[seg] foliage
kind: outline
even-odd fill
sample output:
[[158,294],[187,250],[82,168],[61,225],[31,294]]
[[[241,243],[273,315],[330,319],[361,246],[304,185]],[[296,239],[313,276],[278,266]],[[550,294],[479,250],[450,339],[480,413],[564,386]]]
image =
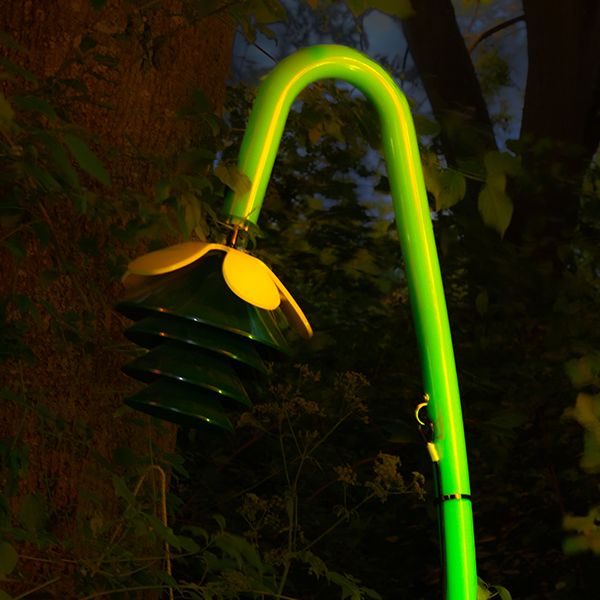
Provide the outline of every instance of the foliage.
[[[352,447],[353,434],[369,414],[364,395],[369,386],[365,378],[357,373],[348,372],[335,377],[310,370],[306,365],[296,365],[296,380],[294,384],[284,368],[272,373],[268,392],[253,409],[240,415],[237,433],[230,446],[224,448],[222,439],[200,446],[189,442],[189,458],[202,472],[203,488],[193,490],[193,502],[204,507],[218,506],[232,516],[228,518],[243,535],[249,548],[259,549],[269,577],[253,588],[267,590],[276,597],[302,597],[309,593],[321,597],[331,597],[332,587],[338,587],[342,598],[379,598],[376,592],[362,585],[358,578],[347,573],[351,554],[343,550],[344,538],[355,535],[362,508],[373,502],[391,502],[396,495],[424,494],[422,476],[415,473],[407,484],[400,473],[398,457],[382,452],[373,457],[355,456]],[[195,573],[198,567],[190,563],[181,568],[183,573]],[[208,521],[209,508],[204,517],[191,507],[191,516]],[[247,580],[239,579],[239,585],[250,585]],[[329,386],[322,385],[326,376]],[[340,462],[347,459],[355,464]]]
[[490,586],[484,582],[481,578],[478,578],[478,587],[477,600],[490,600],[494,598],[501,600],[512,600],[512,596],[507,589],[501,586]]
[[[69,551],[78,595],[89,598],[171,588],[184,598],[414,598],[433,597],[440,583],[431,484],[418,474],[430,472],[413,425],[412,406],[420,395],[419,368],[400,253],[393,231],[384,164],[373,152],[380,146],[374,114],[357,91],[322,82],[306,90],[290,116],[260,224],[247,243],[282,274],[316,327],[315,339],[299,347],[296,368],[274,366],[270,386],[256,388],[254,410],[239,415],[236,437],[226,438],[211,431],[181,431],[179,451],[163,464],[120,447],[110,466],[96,456],[113,484],[110,498],[120,498],[121,518],[107,522],[98,517],[78,523],[78,540],[57,537],[52,528],[59,514],[48,492],[26,495],[18,508],[12,505],[28,469],[30,449],[18,430],[0,443],[4,477],[1,512],[0,577],[17,580],[29,546],[44,550],[50,574],[30,583],[35,594],[52,584],[58,551]],[[446,161],[441,128],[427,113],[416,118],[459,365],[473,478],[480,572],[529,598],[568,598],[582,594],[585,581],[596,582],[597,563],[585,563],[584,551],[598,552],[598,398],[599,376],[598,165],[592,165],[583,185],[576,233],[560,241],[531,238],[516,243],[509,233],[517,201],[514,188],[534,190],[542,185],[541,175],[525,168],[520,148],[473,157],[473,169]],[[60,281],[77,288],[79,275],[71,257],[64,255],[52,225],[52,206],[72,202],[79,216],[107,223],[112,244],[106,250],[84,235],[78,241],[83,256],[101,253],[115,281],[123,270],[127,246],[145,238],[151,247],[166,236],[220,240],[225,233],[216,213],[226,186],[240,189],[248,184],[233,165],[254,92],[243,86],[231,89],[227,121],[214,115],[200,90],[178,116],[201,131],[186,151],[170,156],[139,156],[138,161],[151,164],[157,174],[151,199],[141,190],[122,188],[108,204],[98,200],[111,181],[109,165],[99,158],[97,139],[71,122],[68,105],[57,100],[73,89],[84,102],[93,102],[84,83],[58,78],[45,80],[4,59],[3,75],[24,83],[19,93],[0,95],[0,221],[2,246],[24,265],[31,240],[47,247],[55,262],[38,275],[46,286]],[[16,292],[1,299],[0,358],[25,368],[34,357],[25,334],[48,323],[63,344],[94,353],[94,308],[107,302],[89,298],[90,311],[74,314]],[[186,17],[192,20],[227,9],[250,41],[273,34],[275,24],[284,17],[279,2],[189,2]],[[70,429],[37,398],[31,399],[18,385],[0,391],[1,398],[36,416],[44,443],[53,444],[69,435],[83,448],[89,448],[90,432],[83,420]],[[159,515],[160,493],[140,478],[158,466],[174,473],[167,523]],[[483,92],[492,95],[509,81],[502,58],[492,54],[474,65],[483,70]],[[352,3],[346,9],[358,20],[370,9],[407,11],[408,3]],[[72,60],[107,62],[94,52],[94,37],[86,37]],[[505,588],[480,582],[480,598],[511,598]],[[173,573],[166,570],[165,543],[171,550]],[[570,534],[561,554],[561,523]],[[580,447],[582,473],[575,468]],[[99,508],[109,498],[92,498]],[[137,419],[124,410],[117,418]],[[91,2],[100,11],[106,2]]]
[[[377,10],[390,15],[402,18],[406,18],[412,14],[412,8],[409,0],[375,0],[370,2],[366,0],[349,0],[346,4],[349,9],[355,17],[361,16],[366,12],[372,10]],[[316,8],[323,8],[332,3],[330,0],[307,0],[311,7]]]

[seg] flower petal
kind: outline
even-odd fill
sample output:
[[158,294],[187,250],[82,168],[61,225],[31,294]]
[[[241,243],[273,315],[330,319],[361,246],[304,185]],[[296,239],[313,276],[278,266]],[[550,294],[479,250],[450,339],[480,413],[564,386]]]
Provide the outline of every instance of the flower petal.
[[280,304],[280,295],[272,277],[272,271],[259,259],[248,254],[229,247],[223,263],[222,271],[225,280],[230,289],[239,297],[252,305],[268,310],[275,310]]
[[228,247],[221,244],[191,241],[178,244],[161,249],[144,255],[133,260],[128,266],[129,272],[138,275],[158,275],[167,273],[184,267],[194,262],[212,250],[220,250],[227,251]]
[[270,273],[273,281],[277,287],[281,296],[281,309],[291,325],[301,337],[308,339],[313,336],[313,330],[307,318],[297,303],[283,284],[271,270]]

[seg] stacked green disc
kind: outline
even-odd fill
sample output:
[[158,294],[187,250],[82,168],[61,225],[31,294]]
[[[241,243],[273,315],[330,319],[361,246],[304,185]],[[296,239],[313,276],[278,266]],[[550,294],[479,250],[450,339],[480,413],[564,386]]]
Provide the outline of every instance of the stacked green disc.
[[289,352],[289,346],[278,325],[279,309],[268,311],[247,303],[232,292],[224,281],[221,268],[224,256],[223,252],[211,252],[196,262],[167,274],[144,277],[115,308],[122,314],[136,322],[124,332],[127,338],[146,349],[145,353],[122,368],[127,374],[149,384],[146,388],[125,400],[128,405],[153,416],[187,426],[210,423],[229,430],[233,429],[224,406],[231,402],[247,406],[252,405],[241,378],[267,374],[264,357],[271,359]]

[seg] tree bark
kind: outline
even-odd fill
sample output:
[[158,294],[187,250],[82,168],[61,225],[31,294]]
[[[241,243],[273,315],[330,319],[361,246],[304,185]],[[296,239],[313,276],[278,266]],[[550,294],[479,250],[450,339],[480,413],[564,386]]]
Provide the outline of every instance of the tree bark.
[[450,164],[472,168],[474,160],[480,160],[485,152],[496,148],[493,128],[472,62],[457,24],[451,0],[420,0],[413,3],[414,14],[402,22],[406,39],[435,116],[442,128],[441,136],[445,155]]
[[[177,428],[168,426],[158,434],[147,419],[142,427],[114,416],[124,397],[136,388],[119,370],[125,359],[111,348],[122,343],[123,322],[110,309],[123,291],[107,266],[108,250],[120,244],[112,235],[111,223],[81,216],[70,206],[46,206],[55,241],[44,249],[32,236],[28,241],[27,256],[21,263],[0,247],[0,295],[21,294],[33,300],[41,314],[40,323],[27,334],[26,341],[36,358],[34,365],[12,360],[3,365],[3,386],[24,397],[36,407],[33,411],[5,401],[0,416],[0,438],[28,453],[29,466],[9,504],[17,512],[26,495],[37,495],[50,508],[50,530],[67,549],[46,551],[20,545],[18,551],[31,557],[19,559],[18,568],[26,583],[2,584],[6,590],[17,595],[56,578],[39,593],[58,598],[76,598],[73,586],[83,564],[94,563],[78,524],[111,523],[120,516],[111,481],[114,451],[121,447],[130,448],[145,461],[161,465],[163,453],[174,451]],[[187,147],[196,133],[189,124],[176,119],[176,111],[187,102],[194,87],[200,87],[218,113],[223,105],[234,32],[233,25],[221,14],[189,24],[181,15],[182,2],[167,0],[156,10],[141,11],[122,0],[109,0],[101,10],[95,10],[87,0],[18,1],[2,3],[0,27],[29,51],[19,63],[44,80],[69,77],[87,84],[91,101],[79,102],[74,98],[62,98],[75,122],[99,138],[95,149],[111,173],[112,188],[98,190],[99,202],[112,202],[123,190],[148,196],[160,172],[144,158]],[[69,311],[90,314],[95,334],[93,349],[61,339],[42,303],[53,305],[61,318]],[[92,64],[78,59],[80,43],[86,35],[96,41],[95,53],[119,60],[114,69],[98,60]],[[71,268],[50,285],[41,284],[40,271],[57,268],[56,248]],[[83,237],[94,239],[99,249],[96,257],[83,257],[79,245]],[[7,94],[23,81],[4,82],[3,89]],[[94,496],[103,499],[99,505],[89,500]],[[18,55],[5,52],[14,63]]]

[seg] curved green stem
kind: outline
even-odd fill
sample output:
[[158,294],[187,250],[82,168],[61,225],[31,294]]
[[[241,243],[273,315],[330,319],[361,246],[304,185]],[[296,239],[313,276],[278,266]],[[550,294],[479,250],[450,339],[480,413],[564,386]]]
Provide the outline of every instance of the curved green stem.
[[475,600],[477,591],[474,539],[468,470],[461,407],[447,312],[414,125],[406,98],[385,70],[359,52],[340,46],[318,46],[303,49],[280,62],[261,84],[241,147],[238,166],[252,181],[248,193],[226,197],[225,212],[230,223],[256,224],[290,107],[297,95],[308,85],[318,80],[332,78],[345,80],[363,92],[375,107],[380,117],[383,145],[399,237],[405,261],[413,314],[417,332],[425,390],[430,398],[429,413],[434,424],[435,445],[440,458],[443,533],[446,561],[446,596],[448,600]]

